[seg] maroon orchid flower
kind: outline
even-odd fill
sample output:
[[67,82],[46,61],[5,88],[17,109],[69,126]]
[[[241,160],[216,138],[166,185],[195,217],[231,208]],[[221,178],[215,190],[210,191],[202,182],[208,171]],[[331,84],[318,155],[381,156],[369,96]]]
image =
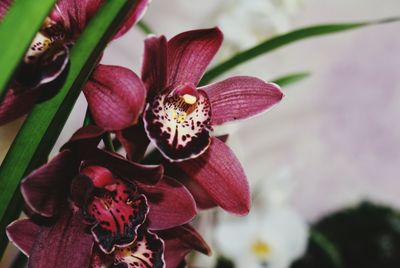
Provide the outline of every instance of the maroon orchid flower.
[[[56,94],[65,77],[69,60],[69,49],[77,40],[87,24],[105,0],[59,0],[53,10],[46,19],[33,41],[15,74],[14,80],[11,82],[10,87],[4,99],[0,104],[0,125],[7,123],[30,111],[35,103],[42,99],[48,98]],[[138,0],[131,12],[128,18],[115,35],[114,39],[122,35],[140,19],[144,12],[150,0]],[[8,0],[0,0],[0,20],[5,14],[12,2]]]
[[239,214],[247,214],[250,206],[250,195],[247,180],[242,167],[233,153],[224,143],[211,135],[212,127],[228,122],[253,116],[270,108],[281,100],[283,95],[278,86],[272,83],[267,83],[255,77],[243,76],[237,76],[209,85],[196,87],[203,74],[222,43],[223,36],[218,28],[184,32],[167,41],[164,36],[157,37],[153,36],[146,39],[143,65],[142,70],[142,79],[147,89],[147,105],[141,122],[137,125],[117,133],[118,138],[124,146],[130,159],[140,160],[151,140],[161,154],[173,164],[173,169],[180,169],[175,177],[180,179],[192,192],[200,208],[209,208],[217,204],[228,211]]
[[[119,249],[132,246],[139,237],[138,229],[145,227],[154,230],[171,228],[188,222],[196,215],[196,209],[194,200],[186,188],[178,182],[162,175],[162,166],[144,166],[124,159],[116,154],[98,149],[97,146],[104,132],[100,128],[93,126],[80,129],[63,148],[61,152],[48,163],[34,171],[22,181],[21,190],[27,206],[27,213],[32,216],[33,220],[39,219],[39,225],[45,221],[53,223],[43,230],[41,238],[34,245],[30,262],[36,267],[56,267],[59,262],[67,262],[66,258],[72,258],[74,253],[73,249],[60,247],[65,241],[65,233],[68,233],[69,239],[78,241],[84,247],[83,252],[90,252],[81,257],[80,262],[71,267],[87,267],[88,260],[94,241],[104,254],[111,254]],[[51,252],[53,247],[66,252],[53,256],[52,263],[43,257],[44,252]],[[56,245],[45,243],[49,238]]]
[[[89,267],[93,268],[110,267],[129,267],[176,268],[185,267],[185,256],[193,250],[206,254],[210,254],[210,249],[194,228],[188,225],[181,226],[170,229],[153,232],[143,227],[139,228],[137,238],[130,246],[123,248],[118,248],[111,254],[105,254],[97,245],[93,245],[92,238],[83,232],[81,228],[77,228],[79,217],[76,220],[67,222],[72,225],[53,226],[39,225],[28,219],[18,220],[14,222],[7,227],[7,234],[9,238],[30,260],[30,264],[40,268],[55,267],[63,267],[80,268]],[[65,239],[76,233],[80,236],[80,240]],[[46,246],[51,243],[51,251],[42,251],[48,248],[41,248],[40,245]],[[58,254],[68,255],[66,258],[60,258]],[[56,238],[52,233],[58,234]],[[39,258],[43,258],[41,262]]]

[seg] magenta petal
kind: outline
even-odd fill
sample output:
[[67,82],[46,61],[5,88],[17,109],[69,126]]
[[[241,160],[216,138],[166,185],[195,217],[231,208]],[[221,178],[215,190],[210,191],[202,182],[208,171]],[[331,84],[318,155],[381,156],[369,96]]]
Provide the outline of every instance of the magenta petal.
[[154,185],[137,184],[140,192],[146,195],[150,208],[148,216],[149,222],[149,229],[155,230],[172,228],[186,223],[193,219],[197,212],[196,209],[196,205],[190,193],[182,184],[171,178],[164,176],[160,182]]
[[91,113],[97,125],[104,129],[109,131],[122,129],[130,126],[136,123],[144,107],[146,94],[146,90],[140,79],[130,70],[119,66],[103,65],[98,65],[92,74],[92,76],[85,86],[84,91]]
[[86,232],[86,226],[82,215],[78,212],[73,212],[68,209],[66,209],[61,215],[57,222],[52,227],[43,227],[41,232],[38,235],[33,246],[29,260],[29,267],[40,268],[61,267],[76,268],[89,267],[93,243],[93,239],[90,233]]
[[120,131],[116,131],[116,136],[124,148],[127,153],[127,159],[134,161],[141,161],[143,158],[150,141],[149,140],[145,131],[142,119],[139,119],[139,123],[135,125]]
[[1,21],[3,17],[8,10],[12,2],[12,0],[1,0],[0,3],[0,21]]
[[250,208],[250,193],[247,179],[243,169],[239,161],[229,147],[217,138],[213,138],[210,146],[208,150],[198,158],[178,163],[176,163],[187,175],[197,182],[197,183],[204,191],[210,195],[214,202],[227,211],[240,215],[244,215],[248,213]]
[[145,268],[165,268],[164,253],[164,244],[162,240],[155,234],[141,227],[138,232],[138,236],[136,240],[130,247],[122,248],[117,248],[114,254],[115,258],[114,267]]
[[210,29],[195,30],[182,33],[172,38],[168,43],[168,82],[167,84],[173,88],[183,83],[190,83],[197,85],[205,70],[208,65],[218,50],[223,40],[223,33],[217,28],[212,28]]
[[264,111],[276,104],[282,99],[283,95],[278,85],[271,83],[267,83],[255,77],[242,76],[232,77],[220,82],[215,83],[201,88],[206,92],[211,103],[212,117],[212,125],[219,125],[227,122],[252,116]]
[[33,107],[37,98],[38,98],[40,92],[36,89],[19,88],[17,89],[8,89],[8,90],[4,99],[0,104],[0,126],[12,121],[25,114],[29,112]]
[[142,72],[142,79],[148,91],[148,100],[151,101],[155,95],[166,87],[167,79],[167,42],[164,36],[157,37],[152,35],[145,40],[145,44],[143,61]]
[[195,250],[208,255],[212,252],[211,251],[207,244],[200,235],[194,228],[189,225],[185,225],[174,228],[166,230],[158,231],[157,233],[164,242],[165,246],[165,250],[164,255],[165,256],[166,268],[177,268],[183,262],[185,257],[190,251]]
[[118,38],[123,35],[140,20],[143,16],[151,0],[137,0],[136,3],[130,12],[127,18],[122,26],[114,37],[114,39]]
[[67,29],[68,29],[74,34],[73,38],[76,39],[81,32],[82,32],[89,21],[91,17],[93,17],[104,1],[105,0],[58,0],[56,7],[54,12],[59,13],[63,20],[63,23]]
[[60,153],[49,162],[31,173],[25,178],[23,180],[21,184],[21,192],[27,205],[33,212],[45,217],[51,217],[55,215],[59,212],[60,206],[64,203],[69,192],[69,185],[72,179],[78,172],[78,167],[79,163],[70,151],[66,150]]
[[91,158],[85,161],[84,166],[98,165],[107,168],[115,174],[122,178],[126,180],[135,182],[139,181],[146,184],[154,184],[158,182],[162,177],[164,171],[163,166],[159,165],[145,165],[136,163],[125,159],[121,156],[115,153],[112,153],[98,149],[94,149]]
[[22,251],[28,258],[34,245],[35,240],[38,234],[41,230],[41,228],[28,219],[24,219],[22,220],[18,220],[13,222],[7,226],[6,232],[9,240]]

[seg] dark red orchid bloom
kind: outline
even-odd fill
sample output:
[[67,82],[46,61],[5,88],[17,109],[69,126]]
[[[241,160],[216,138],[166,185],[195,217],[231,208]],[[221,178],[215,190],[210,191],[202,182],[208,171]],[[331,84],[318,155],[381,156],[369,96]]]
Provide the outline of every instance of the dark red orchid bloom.
[[[137,239],[129,246],[124,248],[118,248],[111,254],[106,254],[93,244],[92,238],[80,229],[78,220],[83,220],[78,218],[73,221],[68,218],[68,223],[72,226],[64,225],[56,225],[52,226],[40,225],[29,219],[24,219],[15,221],[7,227],[7,234],[9,238],[29,259],[32,267],[46,268],[47,267],[89,268],[120,267],[133,267],[142,268],[146,267],[159,268],[181,268],[185,267],[185,256],[194,249],[204,254],[210,254],[210,250],[208,246],[197,231],[189,225],[180,226],[165,230],[154,232],[142,227],[138,231]],[[60,258],[59,254],[68,256]],[[79,235],[80,239],[72,240]],[[86,244],[93,245],[89,248]],[[75,237],[69,238],[72,234]],[[51,251],[42,251],[47,249]],[[50,244],[51,248],[46,245]]]
[[[196,209],[194,201],[191,195],[183,185],[173,179],[163,176],[162,166],[144,166],[124,159],[118,155],[98,149],[97,146],[104,131],[92,125],[79,130],[63,148],[61,152],[48,163],[34,171],[23,180],[21,186],[21,191],[27,206],[27,212],[38,225],[47,225],[42,229],[40,238],[33,246],[30,261],[34,267],[56,267],[61,262],[68,262],[68,258],[74,258],[75,251],[67,246],[69,240],[74,241],[81,246],[83,252],[80,256],[79,263],[72,267],[87,267],[94,241],[104,254],[113,254],[121,248],[130,247],[136,243],[141,235],[138,230],[145,228],[153,231],[171,228],[188,222],[196,215]],[[52,251],[55,247],[59,252],[50,260],[42,255]],[[46,244],[47,239],[53,242]],[[65,241],[66,233],[69,238]]]
[[[0,125],[7,123],[30,111],[35,103],[40,100],[56,94],[65,77],[69,60],[69,50],[79,37],[90,20],[105,0],[59,0],[53,10],[46,19],[43,24],[25,55],[18,69],[7,93],[4,99],[0,104]],[[138,0],[128,18],[115,35],[114,39],[122,35],[140,19],[144,12],[150,0]],[[7,11],[12,2],[8,0],[0,0],[0,21]]]
[[174,163],[174,169],[179,168],[179,177],[191,191],[195,197],[200,208],[208,208],[217,204],[228,211],[239,214],[245,214],[249,211],[250,203],[250,195],[247,180],[242,167],[233,153],[224,143],[211,135],[212,127],[228,122],[253,116],[270,108],[281,100],[283,95],[279,87],[275,84],[265,82],[255,77],[243,76],[237,76],[209,85],[197,87],[203,74],[222,43],[223,36],[218,28],[211,28],[184,32],[167,41],[164,36],[152,36],[146,39],[143,65],[142,70],[142,78],[147,89],[147,105],[141,122],[137,125],[119,132],[118,137],[126,149],[130,159],[141,159],[150,140],[154,144],[161,154],[168,160]]

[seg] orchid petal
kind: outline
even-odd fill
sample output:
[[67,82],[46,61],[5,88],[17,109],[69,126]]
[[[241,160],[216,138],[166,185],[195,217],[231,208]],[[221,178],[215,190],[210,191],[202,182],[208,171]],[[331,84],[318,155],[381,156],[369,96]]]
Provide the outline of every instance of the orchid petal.
[[96,126],[92,125],[88,125],[79,129],[75,132],[67,143],[62,146],[61,150],[69,149],[70,150],[78,153],[82,157],[80,158],[85,158],[85,156],[91,149],[96,148],[102,137],[105,132],[104,130]]
[[0,3],[0,21],[1,21],[4,15],[5,15],[12,3],[12,0],[1,0]]
[[[210,104],[206,95],[203,91],[197,91],[194,89],[193,93],[198,95],[193,97],[195,102],[191,104],[186,103],[182,96],[173,91],[167,94],[158,94],[153,103],[146,108],[144,115],[144,119],[145,129],[149,138],[153,141],[155,145],[163,155],[163,156],[171,161],[181,161],[197,157],[205,151],[209,145],[210,141],[211,122],[211,113]],[[190,95],[185,93],[183,96]]]
[[78,212],[73,212],[67,208],[60,216],[56,223],[50,227],[42,227],[41,231],[37,236],[33,247],[32,248],[28,267],[40,268],[59,267],[80,268],[89,266],[90,262],[91,253],[93,245],[93,239],[91,235],[85,231],[86,227],[82,215]]
[[63,19],[63,24],[74,34],[73,39],[76,39],[81,32],[82,32],[89,21],[95,14],[102,4],[103,4],[104,0],[57,0],[56,10]]
[[186,223],[193,219],[197,212],[196,209],[196,205],[190,193],[182,184],[171,178],[164,176],[162,180],[155,185],[147,185],[138,183],[137,186],[139,191],[146,195],[150,207],[148,216],[149,222],[149,229],[155,230],[156,229],[166,229],[181,225]]
[[22,252],[28,257],[31,253],[36,238],[38,234],[41,230],[41,228],[30,220],[28,219],[21,220],[17,220],[8,225],[6,231],[9,240]]
[[167,81],[167,42],[164,36],[157,37],[155,36],[151,36],[145,39],[144,55],[143,58],[142,72],[141,76],[143,81],[146,86],[148,93],[148,100],[152,100],[157,93],[165,89]]
[[145,165],[136,163],[125,159],[121,156],[115,153],[105,151],[98,149],[93,149],[91,157],[84,162],[83,166],[87,166],[96,165],[102,166],[112,171],[112,173],[117,175],[122,178],[129,181],[139,181],[143,183],[150,184],[154,184],[158,182],[162,177],[164,171],[163,166],[159,165]]
[[116,131],[116,136],[119,141],[122,145],[127,153],[127,159],[134,161],[141,161],[143,158],[150,141],[147,136],[146,131],[145,133],[143,122],[140,118],[138,124],[135,125],[120,131]]
[[21,192],[27,205],[33,212],[45,217],[52,217],[58,214],[60,207],[66,200],[69,191],[69,185],[73,177],[77,174],[79,163],[74,157],[70,150],[64,150],[51,160],[51,161],[34,171],[24,179],[21,184]]
[[10,88],[7,92],[3,100],[0,104],[0,126],[10,122],[19,117],[29,112],[33,107],[37,98],[38,98],[40,92],[36,89],[18,88]]
[[213,28],[209,29],[195,30],[182,33],[172,38],[168,43],[168,86],[173,88],[183,83],[190,83],[197,85],[205,70],[218,50],[222,42],[223,38],[222,32],[217,28]]
[[[27,87],[35,87],[49,83],[55,80],[64,72],[68,71],[69,55],[69,47],[57,43],[51,44],[46,47],[42,44],[42,48],[37,48],[38,44],[35,42],[44,43],[40,38],[41,33],[38,33],[22,62],[18,68],[15,75],[15,79],[17,83]],[[39,40],[35,39],[39,37]]]
[[250,195],[248,182],[243,169],[239,161],[229,147],[217,138],[213,138],[210,146],[208,150],[198,158],[178,163],[177,164],[185,174],[197,182],[212,199],[216,203],[226,211],[241,215],[248,214],[250,207]]
[[138,0],[135,2],[137,2],[132,9],[124,23],[114,37],[114,39],[118,38],[123,35],[137,23],[143,16],[151,0]]
[[115,263],[119,268],[118,264],[124,264],[126,265],[121,267],[139,268],[145,267],[160,268],[165,268],[164,253],[164,244],[162,240],[155,234],[147,230],[139,230],[137,239],[134,244],[129,247],[116,249],[114,254],[115,258]]
[[136,123],[144,107],[146,94],[146,90],[140,79],[135,73],[123,67],[107,65],[98,65],[92,74],[91,78],[85,86],[83,91],[86,97],[92,115],[97,125],[102,128],[109,131],[122,129],[130,126]]
[[179,265],[183,262],[185,257],[190,251],[195,250],[207,255],[210,255],[211,251],[209,247],[198,232],[194,228],[189,225],[185,225],[166,230],[158,231],[156,232],[165,243],[165,256],[166,268],[173,268],[180,267]]
[[211,103],[212,117],[212,125],[219,125],[234,120],[246,118],[257,114],[270,108],[281,100],[283,95],[278,85],[271,83],[267,83],[255,77],[241,76],[236,76],[201,88],[206,92]]
[[148,212],[148,208],[146,198],[144,195],[133,197],[133,193],[128,193],[129,191],[127,187],[121,182],[117,182],[116,190],[104,196],[95,196],[92,201],[88,206],[87,214],[97,222],[92,228],[92,233],[101,250],[107,254],[109,254],[114,251],[116,247],[125,247],[130,245],[137,239],[137,231],[144,221]]

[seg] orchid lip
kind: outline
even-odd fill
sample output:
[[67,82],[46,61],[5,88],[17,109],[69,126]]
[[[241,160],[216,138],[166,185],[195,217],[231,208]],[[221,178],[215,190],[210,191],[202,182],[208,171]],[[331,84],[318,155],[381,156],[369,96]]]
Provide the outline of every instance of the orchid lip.
[[144,117],[145,130],[148,136],[155,144],[164,157],[171,161],[178,162],[197,157],[207,149],[210,143],[211,119],[211,107],[207,95],[204,91],[197,90],[193,84],[186,83],[178,86],[172,90],[161,93],[154,98],[153,103],[148,104],[145,110]]

